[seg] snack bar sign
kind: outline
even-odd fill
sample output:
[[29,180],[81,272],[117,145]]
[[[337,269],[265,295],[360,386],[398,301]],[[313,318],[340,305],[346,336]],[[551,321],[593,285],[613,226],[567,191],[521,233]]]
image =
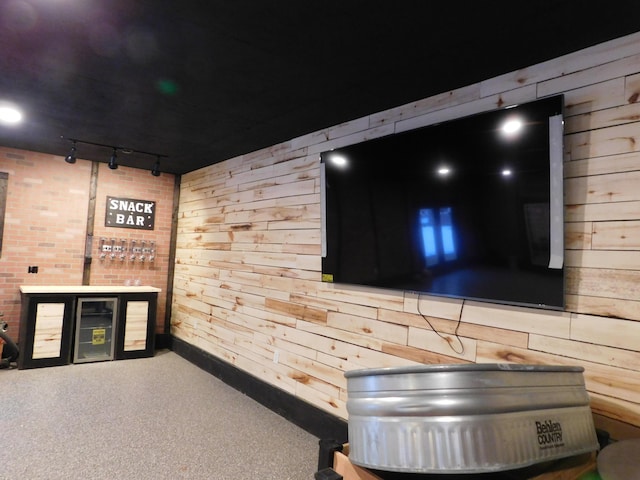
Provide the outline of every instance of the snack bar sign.
[[140,200],[107,196],[105,223],[105,227],[115,227],[141,229],[150,230],[154,230],[155,205],[155,201]]

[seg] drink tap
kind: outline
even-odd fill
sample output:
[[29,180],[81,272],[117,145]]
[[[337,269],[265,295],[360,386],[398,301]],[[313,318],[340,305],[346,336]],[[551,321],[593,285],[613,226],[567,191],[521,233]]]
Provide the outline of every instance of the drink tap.
[[106,258],[106,251],[105,246],[106,240],[103,236],[100,240],[99,247],[100,255],[100,259],[103,260]]
[[119,257],[120,261],[124,261],[126,257],[126,244],[127,240],[125,239],[121,239],[120,253]]
[[146,249],[145,244],[146,246],[146,241],[142,241],[141,244],[142,245],[141,250],[141,254],[139,258],[140,262],[144,262],[146,257],[145,258]]
[[131,240],[130,244],[131,246],[131,254],[129,257],[130,261],[134,262],[136,259],[136,249],[135,244],[136,246],[136,240]]
[[150,241],[149,256],[149,262],[153,262],[155,259],[155,243],[153,240],[151,243]]
[[111,248],[110,250],[111,252],[109,256],[110,260],[114,260],[116,256],[115,252],[116,250],[115,246],[116,240],[115,238],[111,238]]

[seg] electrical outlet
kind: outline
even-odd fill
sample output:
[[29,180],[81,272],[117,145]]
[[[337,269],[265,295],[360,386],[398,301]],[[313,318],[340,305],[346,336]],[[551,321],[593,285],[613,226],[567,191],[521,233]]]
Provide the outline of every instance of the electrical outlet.
[[278,364],[279,360],[279,350],[275,350],[274,352],[273,359],[273,363]]

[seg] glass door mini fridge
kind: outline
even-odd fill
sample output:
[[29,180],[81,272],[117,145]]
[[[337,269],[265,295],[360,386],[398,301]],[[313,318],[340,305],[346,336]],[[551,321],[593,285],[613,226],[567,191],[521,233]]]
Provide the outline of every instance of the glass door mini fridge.
[[74,363],[92,362],[110,360],[114,359],[115,331],[117,308],[117,297],[106,297],[104,298],[78,298],[75,332]]

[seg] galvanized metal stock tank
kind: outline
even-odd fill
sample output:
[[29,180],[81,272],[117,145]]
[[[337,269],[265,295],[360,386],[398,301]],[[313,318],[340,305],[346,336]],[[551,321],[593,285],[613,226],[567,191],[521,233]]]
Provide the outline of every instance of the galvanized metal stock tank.
[[541,462],[597,450],[598,443],[581,367],[498,364],[469,364],[465,365],[424,365],[396,368],[369,369],[346,372],[348,396],[347,400],[350,459],[354,464],[380,470],[419,473],[477,473],[515,469]]

